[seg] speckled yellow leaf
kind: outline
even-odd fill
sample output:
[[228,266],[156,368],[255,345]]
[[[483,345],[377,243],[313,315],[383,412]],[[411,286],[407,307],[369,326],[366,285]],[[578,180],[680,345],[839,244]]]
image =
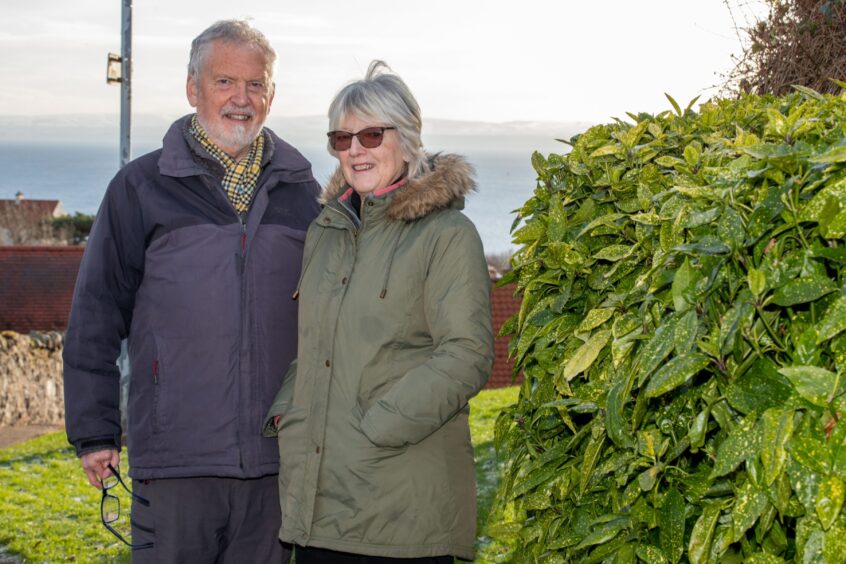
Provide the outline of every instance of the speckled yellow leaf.
[[837,518],[843,505],[846,492],[843,482],[837,476],[829,476],[820,482],[815,504],[817,513],[824,530],[828,530]]

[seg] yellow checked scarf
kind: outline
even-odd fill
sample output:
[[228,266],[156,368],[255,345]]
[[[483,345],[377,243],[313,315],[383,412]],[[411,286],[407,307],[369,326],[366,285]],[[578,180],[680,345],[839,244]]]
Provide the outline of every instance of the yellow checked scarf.
[[192,118],[190,131],[193,136],[204,148],[209,154],[223,166],[226,172],[222,180],[223,187],[231,203],[238,213],[245,213],[249,208],[253,193],[256,187],[258,178],[261,171],[261,163],[264,146],[264,135],[260,133],[252,144],[249,154],[240,161],[236,161],[214,144],[200,124],[196,114]]

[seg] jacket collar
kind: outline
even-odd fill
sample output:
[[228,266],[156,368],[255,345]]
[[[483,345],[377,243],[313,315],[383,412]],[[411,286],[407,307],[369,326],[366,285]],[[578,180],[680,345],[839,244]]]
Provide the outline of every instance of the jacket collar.
[[[387,187],[376,190],[371,194],[375,197],[381,197],[407,184],[407,179],[403,178]],[[353,188],[347,188],[346,191],[337,198],[339,202],[346,202],[350,200],[354,192]]]
[[[389,198],[385,215],[389,220],[410,222],[423,217],[436,210],[454,207],[459,209],[463,208],[465,195],[476,190],[473,167],[461,155],[437,153],[429,156],[430,171],[401,185],[395,185],[373,192],[368,198]],[[340,167],[338,167],[320,197],[320,202],[324,205],[348,195],[351,189],[344,178]]]
[[[162,175],[176,177],[185,177],[207,174],[219,164],[209,158],[204,157],[205,152],[197,142],[192,139],[190,133],[186,135],[193,113],[176,120],[170,127],[163,138],[162,151],[158,161],[159,170]],[[312,180],[311,165],[297,150],[277,136],[273,131],[266,127],[261,131],[265,138],[265,153],[262,164],[272,172],[282,173],[281,180],[292,182],[303,182]]]

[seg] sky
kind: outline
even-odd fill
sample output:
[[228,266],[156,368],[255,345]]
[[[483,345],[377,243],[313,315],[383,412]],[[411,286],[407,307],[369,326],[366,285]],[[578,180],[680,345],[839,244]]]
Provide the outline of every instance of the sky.
[[[766,10],[763,0],[607,0],[602,2],[555,0],[429,0],[425,2],[312,0],[296,2],[277,0],[133,0],[133,113],[175,118],[190,111],[184,93],[188,51],[191,39],[216,19],[247,18],[269,37],[279,56],[275,77],[277,92],[271,114],[278,117],[323,116],[335,92],[349,81],[362,77],[371,59],[383,58],[410,85],[426,117],[499,123],[516,121],[600,123],[633,112],[660,112],[670,107],[663,93],[669,93],[683,106],[698,95],[702,101],[716,94],[723,75],[733,67],[732,57],[741,54],[741,29]],[[121,89],[104,83],[107,52],[120,52],[121,0],[0,0],[0,75],[7,77],[0,85],[0,115],[50,117],[65,114],[117,114]]]

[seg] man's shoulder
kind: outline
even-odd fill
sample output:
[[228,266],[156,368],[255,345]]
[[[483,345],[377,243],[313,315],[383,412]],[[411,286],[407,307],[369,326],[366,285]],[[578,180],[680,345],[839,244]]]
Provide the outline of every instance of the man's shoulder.
[[154,175],[159,175],[158,162],[162,149],[158,149],[135,158],[117,171],[114,176],[110,186],[121,185],[137,185],[143,183],[145,179],[149,179]]
[[146,170],[157,167],[157,164],[163,151],[163,148],[158,148],[133,159],[125,166],[133,168],[130,170]]

